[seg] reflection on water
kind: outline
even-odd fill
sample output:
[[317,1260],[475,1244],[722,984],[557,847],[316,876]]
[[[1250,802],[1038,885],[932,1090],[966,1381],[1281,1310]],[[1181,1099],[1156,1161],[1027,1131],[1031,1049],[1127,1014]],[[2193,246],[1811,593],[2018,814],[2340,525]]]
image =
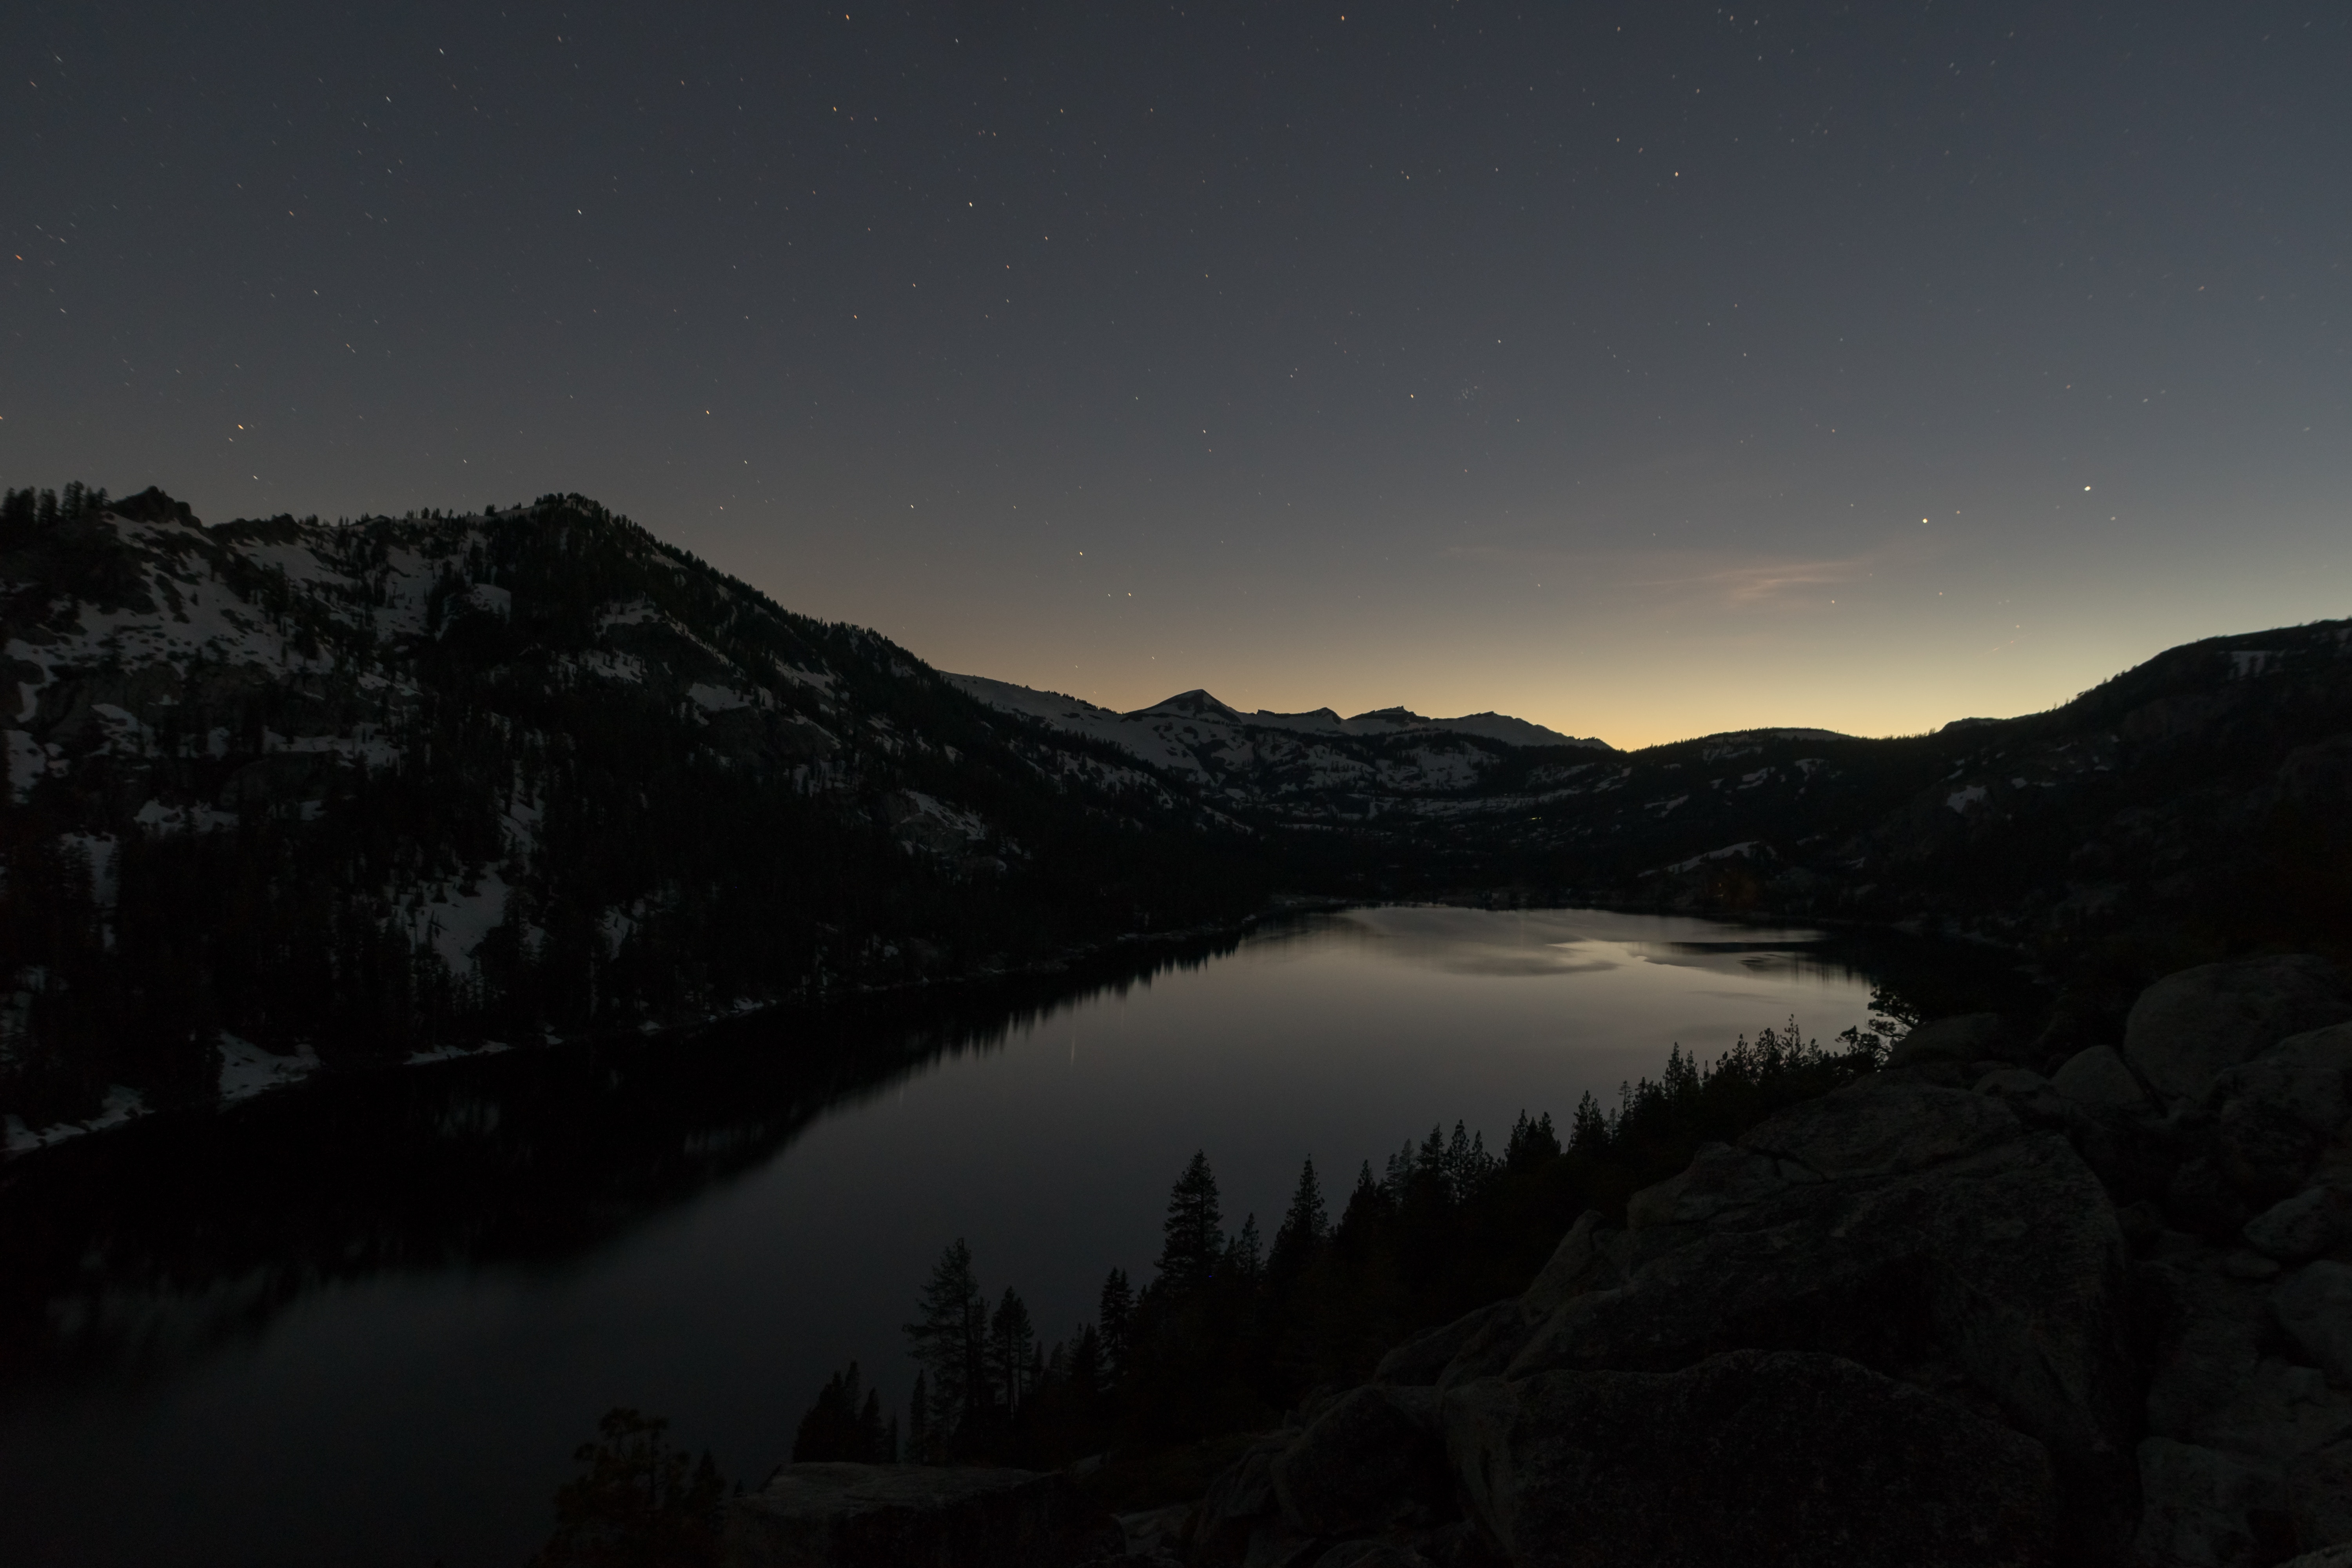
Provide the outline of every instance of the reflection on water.
[[[1443,907],[1401,907],[1352,912],[1297,932],[1290,940],[1356,942],[1392,961],[1422,964],[1453,973],[1498,978],[1594,973],[1640,963],[1659,963],[1733,973],[1845,980],[1856,973],[1853,952],[1835,953],[1831,941],[1814,930],[1756,928],[1738,940],[1692,940],[1675,933],[1699,923],[1670,917],[1642,917],[1588,910],[1485,911]],[[1660,929],[1645,935],[1645,924]]]
[[0,1384],[18,1393],[60,1380],[133,1381],[169,1375],[191,1356],[262,1331],[275,1314],[321,1286],[383,1272],[552,1261],[593,1248],[641,1215],[672,1206],[771,1156],[821,1114],[854,1107],[942,1058],[998,1048],[1053,1009],[1092,995],[1119,995],[1156,970],[1194,967],[1235,945],[1229,942],[1095,978],[1071,997],[1034,984],[924,1004],[905,1001],[736,1021],[687,1037],[504,1055],[315,1084],[214,1116],[152,1120],[11,1167],[0,1190],[0,1236],[11,1266],[0,1278]]
[[895,1326],[940,1244],[969,1237],[990,1289],[1018,1285],[1050,1340],[1085,1312],[1108,1266],[1147,1274],[1167,1184],[1195,1148],[1210,1152],[1233,1220],[1276,1215],[1306,1153],[1343,1190],[1357,1163],[1456,1117],[1497,1135],[1521,1109],[1565,1115],[1580,1093],[1654,1071],[1675,1041],[1708,1055],[1794,1012],[1820,1037],[1861,1020],[1887,959],[1800,932],[1591,912],[1384,909],[1304,920],[1167,962],[953,998],[744,1019],[689,1037],[520,1053],[306,1087],[213,1116],[156,1120],[61,1146],[0,1175],[0,1551],[38,1563],[514,1563],[545,1528],[547,1494],[605,1405],[660,1410],[737,1477],[759,1479],[824,1375],[855,1355],[893,1398],[906,1392]]

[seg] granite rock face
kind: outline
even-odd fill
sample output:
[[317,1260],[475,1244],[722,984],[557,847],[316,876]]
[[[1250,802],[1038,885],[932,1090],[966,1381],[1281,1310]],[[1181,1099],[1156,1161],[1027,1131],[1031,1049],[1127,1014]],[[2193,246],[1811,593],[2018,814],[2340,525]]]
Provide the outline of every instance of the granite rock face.
[[1429,1390],[1373,1384],[1353,1390],[1327,1407],[1296,1439],[1270,1461],[1269,1476],[1285,1521],[1300,1534],[1335,1536],[1378,1528],[1403,1518],[1423,1522],[1441,1515],[1449,1500],[1444,1452],[1437,1433],[1437,1399]]
[[2143,991],[2127,1016],[2123,1054],[2141,1078],[2169,1103],[2199,1102],[2217,1076],[2293,1035],[2352,1019],[2352,983],[2338,966],[2313,955],[2294,954],[2207,964],[2166,977]]
[[1962,1405],[1993,1410],[2043,1444],[2076,1487],[2126,1490],[2136,1420],[2123,1319],[2127,1262],[2120,1232],[2099,1184],[2059,1135],[2028,1131],[1997,1099],[1928,1085],[1866,1082],[1772,1118],[1733,1145],[1704,1150],[1685,1175],[1637,1197],[1628,1210],[1633,1270],[1624,1286],[1580,1295],[1554,1312],[1511,1363],[1508,1376],[1565,1368],[1671,1371],[1735,1348],[1818,1351],[1939,1388]]
[[1470,1510],[1518,1568],[1598,1568],[1610,1564],[1887,1565],[2040,1564],[2053,1562],[2060,1533],[2058,1492],[2046,1449],[2021,1433],[1837,1356],[1738,1350],[1674,1373],[1549,1372],[1514,1381],[1486,1379],[1449,1389],[1443,1403],[1446,1436]]
[[2119,1052],[2110,1046],[2094,1046],[2076,1053],[2062,1065],[2051,1081],[2055,1091],[2081,1105],[2134,1108],[2145,1104],[2147,1091],[2138,1083]]
[[2011,1047],[1998,1014],[1979,1013],[1939,1019],[1911,1030],[1894,1048],[1889,1065],[1897,1068],[1922,1067],[1937,1063],[1969,1064],[2004,1058]]
[[1082,1505],[1065,1477],[1015,1469],[845,1464],[796,1464],[781,1468],[761,1489],[729,1500],[722,1514],[720,1563],[727,1568],[1064,1568],[1124,1550],[1118,1525]]

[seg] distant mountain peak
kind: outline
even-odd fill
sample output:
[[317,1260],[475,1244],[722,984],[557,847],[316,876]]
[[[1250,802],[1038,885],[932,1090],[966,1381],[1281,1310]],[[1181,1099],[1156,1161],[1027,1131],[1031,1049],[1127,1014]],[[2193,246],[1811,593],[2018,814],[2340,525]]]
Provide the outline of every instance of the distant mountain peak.
[[1231,723],[1247,722],[1241,714],[1202,689],[1194,689],[1177,694],[1128,716],[1136,718],[1173,717],[1210,719]]
[[[1202,778],[1213,769],[1192,747],[1250,749],[1249,731],[1369,740],[1396,736],[1467,736],[1538,749],[1559,744],[1613,753],[1609,742],[1570,735],[1498,712],[1473,712],[1454,720],[1431,720],[1409,708],[1375,708],[1346,721],[1329,707],[1305,712],[1241,711],[1199,687],[1130,712],[1120,712],[1053,691],[1039,691],[977,675],[950,675],[948,679],[988,705],[1116,745],[1150,763]],[[1185,731],[1172,731],[1171,721],[1185,723]]]

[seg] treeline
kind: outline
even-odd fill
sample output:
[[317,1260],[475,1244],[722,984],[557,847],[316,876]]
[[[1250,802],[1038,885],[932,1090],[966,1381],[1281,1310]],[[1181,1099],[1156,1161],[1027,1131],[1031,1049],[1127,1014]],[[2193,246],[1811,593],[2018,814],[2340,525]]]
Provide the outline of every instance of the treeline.
[[793,1458],[1057,1465],[1109,1449],[1116,1468],[1148,1474],[1152,1457],[1203,1438],[1273,1426],[1316,1391],[1354,1385],[1399,1341],[1525,1288],[1579,1213],[1596,1208],[1619,1224],[1631,1194],[1683,1169],[1701,1143],[1730,1139],[1784,1107],[1816,1097],[1884,1065],[1888,1030],[1910,1013],[1882,992],[1874,1027],[1848,1029],[1828,1048],[1802,1039],[1793,1019],[1703,1064],[1675,1047],[1660,1079],[1622,1086],[1616,1105],[1605,1108],[1588,1092],[1562,1131],[1549,1116],[1520,1117],[1497,1152],[1458,1122],[1391,1154],[1379,1173],[1366,1161],[1333,1219],[1320,1173],[1308,1160],[1270,1242],[1251,1216],[1228,1232],[1216,1179],[1205,1154],[1196,1154],[1171,1190],[1153,1279],[1139,1289],[1117,1268],[1104,1281],[1095,1318],[1051,1346],[1043,1344],[1016,1290],[990,1301],[961,1239],[943,1250],[905,1331],[919,1371],[903,1425],[850,1370],[831,1381],[800,1426]]

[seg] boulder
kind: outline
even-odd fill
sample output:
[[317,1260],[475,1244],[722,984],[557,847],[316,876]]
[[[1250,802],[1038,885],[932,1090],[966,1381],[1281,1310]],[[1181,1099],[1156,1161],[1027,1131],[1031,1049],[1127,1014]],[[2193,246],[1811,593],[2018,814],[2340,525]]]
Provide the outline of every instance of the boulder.
[[1117,1520],[1124,1537],[1124,1550],[1129,1556],[1147,1557],[1156,1554],[1179,1559],[1195,1510],[1193,1504],[1180,1503],[1118,1515]]
[[2343,1025],[2288,1037],[2249,1061],[2217,1075],[2208,1091],[2208,1103],[2217,1109],[2216,1158],[2226,1177],[2246,1195],[2266,1204],[2300,1189],[2319,1156],[2352,1118],[2352,1025]]
[[730,1499],[722,1509],[719,1561],[723,1568],[1064,1568],[1124,1550],[1124,1535],[1115,1521],[1086,1506],[1061,1475],[1015,1469],[824,1463],[786,1465],[757,1490]]
[[1456,1351],[1433,1381],[1441,1387],[1501,1373],[1515,1358],[1544,1319],[1570,1299],[1622,1282],[1627,1266],[1626,1234],[1602,1226],[1597,1211],[1585,1211],[1574,1224],[1522,1295],[1470,1316],[1476,1321],[1473,1331],[1458,1340]]
[[2241,1234],[2256,1212],[2214,1157],[2198,1155],[2182,1161],[2173,1171],[2164,1188],[2163,1207],[2175,1224],[2217,1243]]
[[1877,1079],[1783,1111],[1729,1146],[1703,1151],[1687,1172],[1628,1209],[1647,1222],[1633,1234],[1634,1268],[1624,1284],[1571,1298],[1539,1327],[1504,1373],[1517,1378],[1554,1370],[1675,1371],[1722,1352],[1744,1348],[1827,1352],[1889,1373],[1930,1367],[2050,1447],[2066,1474],[2113,1495],[2129,1486],[2129,1445],[2137,1436],[2137,1395],[2123,1342],[2126,1252],[2102,1187],[2061,1137],[2026,1131],[1997,1100],[1962,1091]]
[[1372,1541],[1354,1541],[1333,1546],[1314,1560],[1314,1568],[1432,1568],[1429,1559],[1411,1548],[1393,1542]]
[[2216,1448],[2285,1461],[2352,1437],[2352,1398],[2329,1386],[2324,1372],[2273,1357],[2263,1357],[2221,1405],[2207,1413],[2192,1429],[2196,1440]]
[[1443,1395],[1445,1445],[1471,1512],[1516,1568],[1652,1564],[1839,1565],[2031,1564],[2055,1561],[2060,1513],[2049,1455],[2031,1438],[1838,1356],[1738,1350],[1670,1373],[1568,1371],[1456,1385]]
[[2299,1349],[2336,1384],[2352,1388],[2352,1267],[2329,1260],[2310,1263],[2285,1280],[2271,1297],[2271,1307],[2278,1321]]
[[1989,1058],[2004,1058],[2011,1047],[1999,1014],[1980,1013],[1940,1018],[1914,1027],[1892,1048],[1887,1066],[1897,1068],[1920,1067],[1937,1063],[1971,1064]]
[[1517,1301],[1529,1321],[1539,1321],[1572,1297],[1622,1279],[1623,1257],[1616,1244],[1620,1235],[1605,1227],[1599,1211],[1587,1210],[1579,1217]]
[[2352,979],[2335,964],[2315,955],[2297,954],[2210,963],[2165,977],[2140,993],[2126,1019],[2123,1054],[2134,1071],[2169,1104],[2201,1101],[2215,1077],[2288,1037],[2352,1019]]
[[2267,1291],[2257,1283],[2231,1277],[2219,1252],[2200,1248],[2142,1265],[2135,1271],[2142,1317],[2154,1346],[2146,1407],[2147,1430],[2160,1436],[2187,1441],[2202,1429],[2209,1415],[2230,1403],[2256,1372],[2267,1331]]
[[1951,1162],[2016,1140],[2023,1130],[2011,1112],[1982,1097],[1925,1086],[1864,1081],[1772,1116],[1739,1138],[1738,1147],[1771,1159],[1784,1177],[1809,1175],[1823,1179],[1894,1176]]
[[2133,1108],[2147,1104],[2147,1094],[2126,1065],[2121,1054],[2111,1046],[2100,1045],[2085,1048],[2065,1060],[2050,1082],[2060,1095],[2084,1106]]
[[2284,1563],[2278,1568],[2352,1568],[2352,1545],[2328,1547],[2301,1554]]
[[2071,1111],[2065,1127],[2075,1148],[2120,1206],[2164,1197],[2171,1184],[2180,1156],[2177,1131],[2161,1124],[2146,1100],[2136,1106],[2095,1105],[2068,1100]]
[[1410,1386],[1430,1386],[1438,1383],[1446,1367],[1467,1347],[1497,1325],[1520,1323],[1523,1313],[1520,1298],[1507,1298],[1473,1311],[1454,1321],[1422,1332],[1392,1348],[1379,1362],[1372,1375],[1374,1383]]
[[1213,1481],[1194,1518],[1190,1537],[1190,1562],[1213,1568],[1244,1563],[1250,1557],[1254,1536],[1271,1521],[1277,1507],[1270,1471],[1273,1461],[1298,1434],[1286,1428],[1258,1440]]
[[2217,1102],[2260,1103],[2291,1116],[2324,1138],[2340,1135],[2352,1119],[2352,1022],[2298,1034],[2285,1038],[2241,1065],[2219,1076],[2209,1098]]
[[2352,1193],[2335,1186],[2316,1186],[2283,1200],[2247,1223],[2242,1233],[2248,1245],[2273,1258],[2292,1264],[2352,1247]]
[[2298,1458],[2286,1469],[2287,1506],[2298,1546],[2307,1551],[2321,1546],[2352,1543],[2352,1443],[2341,1443]]
[[2139,1445],[2143,1507],[2134,1553],[2147,1568],[2260,1568],[2294,1549],[2292,1522],[2286,1513],[2286,1489],[2275,1465],[2154,1436]]
[[1444,1455],[1437,1435],[1437,1395],[1433,1390],[1373,1384],[1357,1388],[1332,1404],[1270,1462],[1270,1482],[1285,1520],[1300,1535],[1332,1536],[1368,1531],[1400,1521],[1425,1522],[1449,1507],[1449,1485]]
[[2081,1110],[2058,1093],[2049,1079],[2028,1068],[2003,1067],[1986,1071],[1971,1085],[1974,1092],[2000,1099],[2025,1125],[2063,1129],[2068,1128]]

